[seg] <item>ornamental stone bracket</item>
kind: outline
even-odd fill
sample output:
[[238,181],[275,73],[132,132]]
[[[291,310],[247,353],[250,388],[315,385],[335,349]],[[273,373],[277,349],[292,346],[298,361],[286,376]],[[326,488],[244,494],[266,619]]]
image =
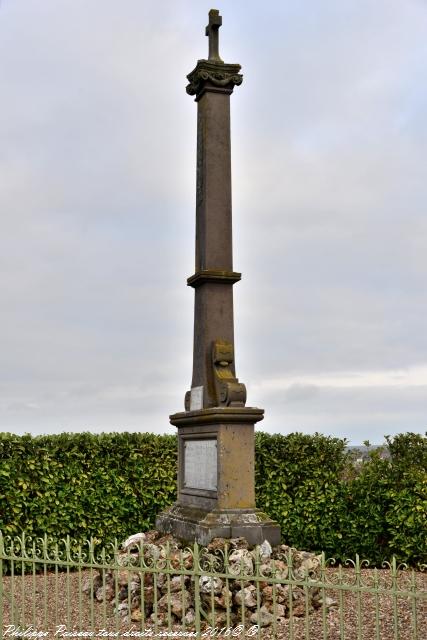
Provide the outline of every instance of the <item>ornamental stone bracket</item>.
[[239,382],[232,370],[232,366],[234,362],[234,347],[229,341],[217,340],[213,343],[212,352],[212,359],[217,406],[245,406],[246,400],[246,388],[244,384]]

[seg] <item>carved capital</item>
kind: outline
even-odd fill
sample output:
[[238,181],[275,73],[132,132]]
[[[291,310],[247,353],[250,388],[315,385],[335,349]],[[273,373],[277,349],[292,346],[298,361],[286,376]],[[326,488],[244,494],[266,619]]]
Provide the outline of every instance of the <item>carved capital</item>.
[[228,64],[220,62],[215,62],[207,60],[199,60],[195,69],[186,77],[189,81],[186,90],[189,95],[196,95],[196,99],[200,98],[205,90],[218,91],[223,91],[227,93],[232,93],[234,86],[240,85],[243,80],[243,75],[239,73],[241,66],[238,64]]

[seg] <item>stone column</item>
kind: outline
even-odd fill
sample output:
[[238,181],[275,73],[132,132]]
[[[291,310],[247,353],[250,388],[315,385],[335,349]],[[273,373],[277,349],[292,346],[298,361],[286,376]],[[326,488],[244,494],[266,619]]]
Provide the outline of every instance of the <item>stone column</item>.
[[[234,349],[233,306],[233,284],[240,279],[240,274],[233,272],[232,245],[231,164],[230,135],[230,95],[233,89],[232,79],[228,85],[218,87],[210,80],[188,85],[187,91],[196,92],[198,114],[197,143],[196,248],[195,274],[188,279],[188,284],[195,288],[193,370],[192,389],[203,387],[203,397],[199,408],[217,406],[212,364],[212,344],[220,338]],[[197,78],[208,72],[200,60],[194,74]],[[230,371],[235,375],[234,359],[230,364]],[[240,81],[242,76],[236,76]]]
[[170,416],[170,422],[178,428],[178,500],[170,509],[157,517],[156,526],[164,532],[170,532],[186,540],[197,540],[204,544],[214,537],[246,537],[250,543],[260,543],[265,539],[276,545],[280,540],[279,525],[255,508],[254,471],[254,424],[263,419],[263,409],[246,407],[246,388],[236,377],[234,353],[233,286],[242,275],[233,271],[230,124],[230,97],[235,86],[242,84],[239,64],[225,64],[219,56],[218,30],[223,20],[217,10],[210,10],[206,33],[209,37],[209,60],[199,60],[195,68],[188,76],[187,92],[195,97],[197,105],[196,257],[194,274],[186,282],[195,289],[193,358],[193,374],[191,388],[185,395],[185,411]]

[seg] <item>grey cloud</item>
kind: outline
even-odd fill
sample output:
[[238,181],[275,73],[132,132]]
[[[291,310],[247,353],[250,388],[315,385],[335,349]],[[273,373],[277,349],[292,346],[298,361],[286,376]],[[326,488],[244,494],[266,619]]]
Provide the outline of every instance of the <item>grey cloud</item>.
[[296,383],[291,385],[286,389],[284,391],[284,396],[286,403],[299,403],[304,402],[313,398],[319,391],[319,387],[315,385],[311,384],[306,384]]
[[[0,142],[0,210],[3,218],[0,245],[0,310],[1,314],[0,429],[34,430],[135,428],[162,431],[168,428],[168,414],[180,408],[191,378],[192,293],[184,284],[194,267],[195,105],[185,93],[185,75],[206,51],[204,25],[210,5],[194,1],[153,3],[130,0],[125,7],[112,1],[8,2],[1,3],[0,52],[2,63]],[[286,391],[252,396],[250,390],[273,376],[408,367],[427,362],[427,343],[425,338],[427,253],[425,161],[426,143],[425,33],[427,10],[423,2],[379,2],[271,3],[261,11],[257,2],[240,0],[222,8],[221,50],[225,59],[242,62],[245,81],[232,98],[232,125],[235,269],[243,271],[243,280],[235,289],[237,375],[248,385],[250,401],[266,407],[265,429],[320,429],[359,436],[364,429],[382,433],[388,422],[396,429],[420,429],[426,408],[420,396],[385,388],[373,401],[369,389],[346,394],[295,385]]]
[[369,439],[372,443],[381,444],[385,435],[394,435],[405,431],[426,432],[427,428],[426,411],[427,386],[403,388],[373,388],[356,388],[340,389],[331,387],[318,389],[316,394],[301,397],[301,401],[289,403],[286,392],[265,393],[261,395],[260,399],[268,409],[261,427],[270,432],[280,432],[303,431],[312,433],[316,431],[347,438],[352,444],[359,444],[365,439]]

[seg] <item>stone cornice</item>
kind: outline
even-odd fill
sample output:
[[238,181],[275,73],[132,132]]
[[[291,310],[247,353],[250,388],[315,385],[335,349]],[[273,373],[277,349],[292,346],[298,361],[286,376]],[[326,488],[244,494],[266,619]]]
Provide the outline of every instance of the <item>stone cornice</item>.
[[169,417],[171,424],[178,427],[183,426],[196,426],[204,424],[253,423],[263,420],[264,414],[264,410],[259,408],[251,407],[212,407],[199,410],[175,413]]
[[186,90],[189,95],[196,95],[196,100],[202,95],[205,90],[222,91],[229,93],[233,92],[234,87],[241,84],[243,80],[243,75],[239,73],[242,65],[236,64],[229,64],[217,61],[203,60],[198,60],[196,67],[187,77],[189,81]]
[[229,271],[213,270],[203,270],[197,272],[192,276],[187,279],[187,285],[193,287],[197,287],[207,282],[212,282],[224,284],[233,284],[241,279],[241,273]]

